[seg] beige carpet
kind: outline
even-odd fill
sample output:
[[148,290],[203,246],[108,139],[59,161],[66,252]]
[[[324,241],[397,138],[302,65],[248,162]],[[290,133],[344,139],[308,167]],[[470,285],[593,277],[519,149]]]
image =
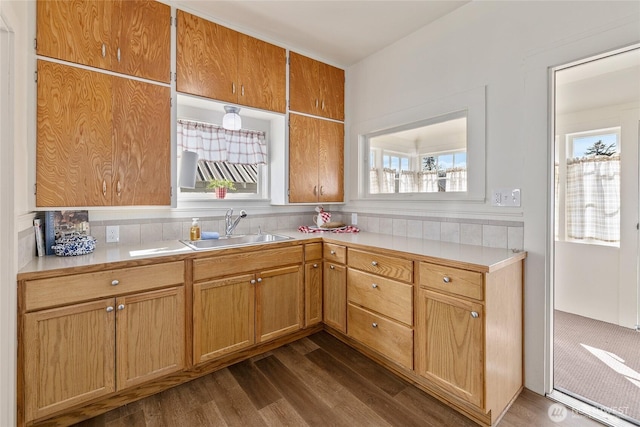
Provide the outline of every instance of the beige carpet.
[[613,412],[622,418],[640,425],[640,332],[608,323],[556,310],[554,322],[554,388],[592,404],[608,412]]

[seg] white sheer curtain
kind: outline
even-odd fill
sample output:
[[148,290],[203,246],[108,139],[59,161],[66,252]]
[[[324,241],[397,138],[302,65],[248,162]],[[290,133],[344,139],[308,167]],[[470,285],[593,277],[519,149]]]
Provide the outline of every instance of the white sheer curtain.
[[424,172],[418,172],[419,192],[438,192],[438,176],[436,171],[424,171]]
[[372,194],[376,194],[380,192],[379,176],[378,169],[373,167],[370,171],[370,173],[369,192]]
[[184,150],[196,152],[200,160],[231,163],[236,164],[266,164],[266,145],[264,132],[246,131],[247,130],[230,131],[215,125],[184,120],[178,120],[177,127],[177,138],[178,154]]
[[417,173],[412,171],[401,171],[399,178],[399,193],[409,193],[418,191],[418,184]]
[[396,170],[388,168],[383,168],[382,175],[382,182],[381,193],[395,193],[395,180]]
[[462,192],[467,191],[467,172],[466,168],[454,168],[446,170],[446,192]]
[[596,240],[613,243],[619,242],[620,236],[620,156],[584,158],[568,160],[567,165],[566,218],[567,226],[567,237],[572,239],[589,240]]

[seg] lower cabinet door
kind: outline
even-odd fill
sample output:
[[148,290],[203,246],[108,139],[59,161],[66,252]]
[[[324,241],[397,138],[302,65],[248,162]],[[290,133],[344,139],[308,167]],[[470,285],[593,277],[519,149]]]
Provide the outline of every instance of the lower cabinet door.
[[416,321],[417,338],[416,345],[416,372],[452,394],[481,408],[484,404],[483,383],[484,385],[483,318],[483,306],[479,303],[434,292],[420,289],[418,307],[418,317]]
[[324,262],[323,283],[324,281],[323,298],[323,317],[326,324],[346,334],[347,330],[347,290],[346,286],[347,270],[345,266],[328,262]]
[[120,297],[116,298],[116,316],[117,324],[116,331],[117,389],[121,390],[183,369],[185,353],[184,326],[184,286]]
[[303,328],[304,316],[303,282],[302,265],[288,267],[261,272],[257,274],[256,303],[256,342],[262,342],[292,333]]
[[305,265],[305,326],[308,327],[322,322],[322,307],[323,291],[322,262],[318,260],[315,262],[310,262]]
[[25,414],[27,422],[39,418],[115,391],[115,378],[114,339],[115,321],[114,298],[99,301],[28,313],[24,317],[24,328]]
[[193,285],[193,332],[194,364],[201,363],[241,349],[253,345],[255,341],[254,335],[255,279],[253,274],[244,275],[198,283]]

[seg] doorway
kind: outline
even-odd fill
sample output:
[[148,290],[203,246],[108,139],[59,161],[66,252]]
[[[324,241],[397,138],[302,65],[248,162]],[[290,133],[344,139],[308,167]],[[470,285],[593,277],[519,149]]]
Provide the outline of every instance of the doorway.
[[640,425],[640,315],[639,247],[640,189],[639,183],[640,91],[640,45],[555,68],[553,72],[554,88],[554,132],[555,138],[554,185],[555,189],[554,242],[553,382],[554,391],[586,403],[608,421],[612,414],[620,420]]

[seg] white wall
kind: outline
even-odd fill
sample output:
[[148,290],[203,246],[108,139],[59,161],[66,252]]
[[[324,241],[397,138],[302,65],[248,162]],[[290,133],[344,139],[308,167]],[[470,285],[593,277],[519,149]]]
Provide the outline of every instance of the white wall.
[[[500,2],[484,1],[470,3],[348,69],[346,86],[348,168],[351,199],[346,208],[353,211],[438,212],[443,216],[460,216],[525,220],[524,248],[529,252],[525,270],[525,361],[526,387],[538,392],[548,390],[548,320],[550,263],[549,256],[549,149],[548,68],[640,41],[640,2],[544,2],[536,1]],[[522,209],[493,208],[487,203],[448,202],[395,203],[393,208],[356,199],[357,140],[349,131],[361,123],[388,117],[437,99],[483,85],[487,85],[486,171],[487,189],[509,187],[522,188]]]

